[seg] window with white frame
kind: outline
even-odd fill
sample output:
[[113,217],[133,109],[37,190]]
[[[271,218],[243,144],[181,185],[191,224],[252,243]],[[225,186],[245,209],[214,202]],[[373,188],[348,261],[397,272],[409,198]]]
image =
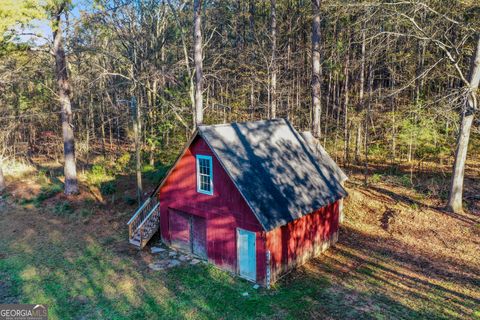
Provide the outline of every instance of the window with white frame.
[[212,156],[198,155],[196,156],[197,182],[197,192],[209,195],[213,195],[213,177]]

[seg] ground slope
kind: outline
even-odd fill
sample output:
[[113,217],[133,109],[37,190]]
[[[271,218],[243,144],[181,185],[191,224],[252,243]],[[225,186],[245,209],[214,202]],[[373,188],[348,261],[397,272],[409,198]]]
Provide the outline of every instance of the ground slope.
[[[49,305],[51,319],[90,319],[94,318],[125,319],[129,318],[208,319],[214,318],[233,319],[259,318],[272,319],[417,319],[421,318],[456,319],[480,318],[480,272],[479,249],[480,221],[474,196],[469,214],[455,215],[444,212],[439,206],[443,200],[436,196],[443,180],[435,180],[438,173],[430,173],[421,178],[425,185],[405,186],[405,176],[373,175],[369,187],[363,186],[361,177],[352,173],[348,188],[350,195],[346,203],[346,220],[341,229],[339,243],[325,254],[287,275],[271,290],[253,289],[251,284],[208,265],[183,266],[162,271],[151,271],[147,265],[156,259],[147,251],[140,252],[127,244],[127,229],[125,225],[133,209],[120,202],[113,205],[79,197],[71,208],[65,208],[61,195],[36,205],[18,198],[22,193],[10,188],[9,195],[0,201],[0,303],[45,303]],[[467,178],[467,194],[479,194],[478,171]]]

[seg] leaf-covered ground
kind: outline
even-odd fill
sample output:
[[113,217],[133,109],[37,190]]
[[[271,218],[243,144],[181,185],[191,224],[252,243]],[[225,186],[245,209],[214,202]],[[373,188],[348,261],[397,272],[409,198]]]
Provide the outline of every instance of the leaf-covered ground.
[[[48,187],[36,186],[26,178],[10,181],[9,193],[0,200],[0,303],[48,303],[51,319],[251,319],[255,318],[278,319],[480,319],[480,211],[475,195],[480,194],[479,168],[469,171],[467,181],[468,212],[459,216],[440,210],[446,181],[439,172],[416,173],[414,181],[403,175],[376,174],[370,177],[370,186],[363,186],[361,176],[352,172],[348,188],[350,195],[346,203],[346,219],[341,230],[339,243],[326,253],[285,276],[272,290],[253,289],[251,284],[208,265],[183,266],[162,271],[153,271],[147,268],[153,257],[146,251],[140,252],[127,244],[127,230],[125,226],[133,208],[117,198],[99,199],[97,192],[86,187],[84,192],[92,192],[92,199],[80,196],[72,206],[59,196],[38,199],[38,194],[49,192]],[[21,186],[28,186],[30,191],[21,193]]]

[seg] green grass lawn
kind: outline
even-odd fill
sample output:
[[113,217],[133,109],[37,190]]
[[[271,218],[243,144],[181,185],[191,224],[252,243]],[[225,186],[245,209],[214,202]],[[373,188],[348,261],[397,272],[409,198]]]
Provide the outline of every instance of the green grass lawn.
[[[286,288],[280,288],[270,291],[252,289],[252,284],[234,277],[209,265],[200,265],[174,268],[161,272],[154,272],[142,266],[140,254],[129,255],[115,250],[117,241],[124,241],[123,234],[103,244],[88,235],[80,236],[78,232],[63,233],[52,231],[48,234],[43,232],[48,227],[38,222],[48,217],[34,217],[35,224],[25,230],[15,230],[15,238],[4,238],[13,231],[0,228],[2,237],[0,247],[2,254],[0,261],[0,298],[6,302],[33,303],[43,303],[49,305],[49,312],[52,319],[91,318],[123,319],[132,318],[138,319],[149,318],[188,319],[192,318],[207,319],[217,318],[240,319],[281,315],[291,319],[307,316],[319,298],[329,299],[329,283],[325,278],[297,280]],[[241,294],[245,292],[250,293],[246,298]],[[2,215],[2,222],[8,217]],[[31,215],[40,214],[31,211]]]
[[[201,265],[174,268],[164,272],[152,272],[146,269],[139,270],[132,257],[119,255],[98,243],[74,239],[48,240],[44,238],[33,244],[13,244],[2,241],[1,251],[7,253],[7,257],[0,260],[0,273],[4,282],[3,286],[9,289],[10,298],[22,303],[43,303],[49,305],[49,312],[52,319],[93,319],[97,318],[114,319],[153,319],[157,318],[174,319],[226,319],[273,318],[297,319],[328,314],[335,318],[383,318],[379,310],[350,309],[344,297],[355,288],[345,288],[345,292],[332,291],[330,281],[323,277],[299,277],[287,283],[281,284],[269,291],[263,289],[255,290],[250,283],[234,278],[230,275],[211,266]],[[386,306],[398,308],[391,313],[415,318],[418,314],[400,306],[393,306],[391,301],[385,301]],[[358,301],[360,306],[371,298],[367,295]],[[242,296],[244,292],[250,293],[247,297]]]
[[[112,211],[108,213],[84,215],[85,208],[60,213],[54,206],[41,208],[14,202],[10,200],[0,205],[0,303],[40,303],[49,305],[50,319],[309,319],[450,319],[479,318],[478,303],[478,277],[456,274],[452,277],[443,276],[440,269],[422,270],[426,257],[405,254],[403,249],[396,251],[397,242],[390,243],[361,231],[348,223],[341,231],[340,243],[322,256],[286,276],[270,290],[253,288],[251,283],[237,278],[212,266],[203,264],[173,268],[165,271],[153,271],[148,268],[150,253],[136,250],[127,244],[127,230],[124,222],[130,214]],[[478,270],[478,266],[469,266],[471,272]],[[367,224],[361,228],[367,230],[371,227]]]

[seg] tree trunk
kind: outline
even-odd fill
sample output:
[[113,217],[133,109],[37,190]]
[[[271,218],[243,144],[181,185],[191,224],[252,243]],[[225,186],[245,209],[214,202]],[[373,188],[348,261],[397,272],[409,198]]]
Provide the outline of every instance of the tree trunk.
[[311,82],[312,89],[312,103],[313,111],[312,132],[315,137],[320,138],[321,132],[321,81],[320,48],[320,10],[321,0],[312,0],[312,11],[313,15],[312,32],[312,84]]
[[0,193],[4,191],[6,188],[6,184],[3,171],[3,163],[0,159]]
[[250,99],[250,120],[253,121],[254,117],[255,107],[255,103],[254,88],[254,84],[252,80],[251,84]]
[[348,115],[349,93],[349,55],[350,39],[349,41],[346,54],[346,60],[344,68],[345,81],[344,102],[344,124],[343,122],[344,128],[344,160],[343,158],[344,165],[349,165],[349,148]]
[[77,194],[79,192],[76,168],[75,147],[74,135],[72,121],[72,116],[70,96],[70,89],[67,70],[67,66],[65,53],[62,40],[61,16],[66,4],[62,4],[56,14],[55,20],[56,18],[54,33],[54,42],[53,53],[55,58],[56,70],[55,69],[59,93],[58,94],[61,106],[62,131],[64,147],[64,172],[65,178],[64,193],[67,195]]
[[[365,63],[366,43],[365,28],[362,27],[362,31],[361,33],[362,37],[361,56],[361,68],[360,72],[359,95],[359,99],[357,107],[357,112],[361,112],[363,108],[364,101],[365,73]],[[361,130],[362,126],[361,124],[362,120],[360,118],[357,129],[356,145],[355,150],[355,160],[358,164],[360,160],[360,155],[361,137]]]
[[370,141],[369,140],[369,123],[371,120],[371,108],[373,88],[373,78],[374,74],[373,72],[373,68],[370,64],[369,69],[370,69],[369,74],[369,95],[367,105],[367,111],[365,119],[365,133],[364,142],[365,144],[364,149],[365,157],[364,162],[365,160],[364,167],[364,181],[365,185],[368,185],[369,163],[368,164],[369,158],[368,160],[369,145]]
[[202,44],[201,21],[201,12],[202,0],[194,0],[194,53],[195,73],[196,77],[195,88],[195,126],[200,126],[203,122],[203,95],[202,97],[203,89],[203,67]]
[[355,143],[355,163],[357,163],[357,165],[360,161],[360,155],[361,137],[361,125],[360,121],[357,125]]
[[271,69],[272,69],[271,76],[271,102],[270,109],[271,107],[270,115],[271,119],[276,118],[277,102],[277,94],[276,90],[277,86],[277,74],[276,51],[276,28],[277,30],[276,21],[276,0],[271,0],[271,28],[272,48],[272,52]]
[[136,159],[136,169],[137,191],[137,198],[138,204],[141,204],[143,196],[143,188],[141,170],[141,115],[140,106],[137,105],[136,97],[132,97],[131,104],[132,111],[133,115],[133,127],[135,143]]
[[[181,40],[182,44],[184,58],[186,69],[189,79],[189,95],[192,107],[193,113],[193,122],[194,128],[196,125],[196,117],[195,88],[193,79],[193,75],[191,71],[189,56],[188,51],[186,38],[185,34],[186,34],[185,30],[182,26],[181,20],[180,19],[175,8],[170,0],[167,0],[168,4],[169,5],[175,19],[177,26],[181,30],[180,35]],[[203,119],[203,108],[202,110],[202,121]],[[201,45],[200,48],[201,50]]]
[[101,123],[100,127],[101,133],[102,149],[102,153],[104,160],[106,157],[106,143],[105,124],[105,110],[104,105],[102,100],[100,103],[100,119]]
[[[392,130],[391,151],[391,159],[392,165],[395,163],[396,159],[396,126],[397,128],[396,121],[396,104],[395,97],[392,96],[390,100],[392,111],[392,126],[391,130]],[[392,71],[391,80],[391,86],[390,90],[392,93],[395,87],[395,78]]]
[[458,213],[463,211],[462,205],[463,187],[465,166],[468,148],[469,139],[475,111],[477,107],[477,99],[476,92],[478,88],[480,80],[480,33],[477,36],[477,44],[475,53],[472,57],[468,93],[468,98],[463,110],[460,130],[458,138],[452,177],[449,198],[447,208],[453,212]]
[[362,108],[364,92],[365,80],[365,58],[366,46],[365,31],[366,30],[362,29],[362,36],[361,57],[361,64],[360,77],[359,100],[360,108]]

